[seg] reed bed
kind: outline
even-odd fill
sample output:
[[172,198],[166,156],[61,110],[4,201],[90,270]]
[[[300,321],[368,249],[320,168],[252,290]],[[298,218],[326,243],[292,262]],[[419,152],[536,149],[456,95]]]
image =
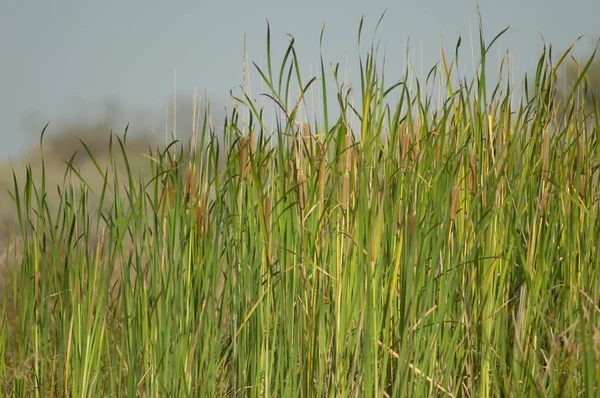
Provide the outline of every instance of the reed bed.
[[[235,105],[219,138],[203,116],[185,157],[179,141],[148,152],[149,179],[137,176],[127,162],[127,137],[113,137],[110,152],[122,154],[127,177],[120,179],[115,161],[97,169],[104,182],[100,190],[91,188],[71,163],[67,168],[57,211],[50,211],[43,170],[39,184],[30,173],[12,189],[18,220],[18,250],[5,254],[15,268],[0,311],[0,393],[13,396],[266,396],[442,397],[535,396],[598,396],[600,377],[600,227],[598,219],[599,117],[584,104],[586,64],[571,93],[557,95],[557,72],[567,53],[555,59],[550,48],[544,48],[534,75],[524,81],[522,98],[515,100],[508,65],[503,62],[496,86],[489,86],[485,60],[497,37],[487,45],[480,31],[478,71],[470,81],[458,74],[458,59],[442,59],[422,82],[409,75],[387,86],[373,47],[362,60],[358,88],[341,85],[336,65],[327,71],[322,60],[319,75],[303,79],[292,40],[282,62],[274,68],[268,42],[266,67],[256,69],[281,121],[270,129],[262,108],[244,91],[233,98]],[[301,118],[308,93],[320,84],[322,120]],[[430,87],[442,89],[442,101],[432,101]],[[350,94],[359,96],[359,105],[351,105]],[[339,109],[327,109],[332,95]]]

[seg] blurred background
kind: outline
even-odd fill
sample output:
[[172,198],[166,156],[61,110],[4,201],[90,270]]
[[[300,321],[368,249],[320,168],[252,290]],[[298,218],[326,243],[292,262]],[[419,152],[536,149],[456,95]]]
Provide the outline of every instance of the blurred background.
[[[172,114],[172,99],[176,89],[178,105],[178,130],[182,135],[190,128],[192,90],[197,89],[203,104],[210,97],[216,131],[221,124],[225,106],[231,106],[229,92],[242,84],[244,33],[247,37],[248,59],[259,64],[264,61],[266,52],[266,22],[270,22],[274,64],[282,59],[291,33],[296,40],[296,49],[306,75],[316,75],[319,62],[319,38],[322,26],[326,23],[322,52],[326,65],[338,62],[356,81],[359,54],[364,56],[372,37],[381,42],[380,51],[386,55],[386,81],[400,77],[406,57],[406,46],[410,43],[414,64],[427,72],[440,58],[440,43],[444,43],[450,56],[459,35],[463,38],[463,68],[471,67],[470,37],[478,38],[477,5],[481,10],[487,42],[505,28],[510,28],[499,44],[498,60],[502,51],[510,50],[519,82],[523,73],[533,72],[544,43],[552,44],[556,53],[566,50],[580,35],[585,35],[574,52],[587,57],[595,46],[599,31],[600,1],[594,0],[467,1],[372,1],[367,8],[364,1],[308,1],[300,2],[263,1],[252,2],[240,1],[217,2],[195,1],[35,1],[21,2],[2,0],[0,4],[0,53],[2,57],[0,79],[0,138],[0,160],[17,159],[33,144],[37,144],[42,127],[49,122],[49,134],[57,135],[89,132],[93,135],[106,134],[111,129],[122,134],[127,123],[139,137],[154,139],[153,129],[164,139],[166,109]],[[364,14],[363,49],[357,46],[358,25]],[[376,34],[375,26],[385,10],[385,16]],[[254,95],[260,90],[257,83],[251,88]]]

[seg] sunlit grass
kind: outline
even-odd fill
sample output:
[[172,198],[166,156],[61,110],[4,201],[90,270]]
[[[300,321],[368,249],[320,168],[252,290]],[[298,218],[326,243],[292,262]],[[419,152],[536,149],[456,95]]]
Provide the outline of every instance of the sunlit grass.
[[[103,184],[93,188],[72,163],[66,170],[57,208],[50,208],[44,166],[36,177],[30,169],[23,180],[15,177],[12,193],[18,217],[18,250],[7,253],[7,261],[15,265],[11,286],[0,309],[0,392],[16,396],[515,396],[597,396],[600,379],[600,295],[599,254],[598,115],[581,102],[585,70],[565,103],[556,94],[556,73],[566,54],[556,62],[549,48],[541,55],[536,73],[524,83],[524,96],[515,103],[505,63],[496,86],[486,87],[485,64],[490,45],[480,41],[480,65],[473,80],[459,78],[453,61],[445,56],[424,81],[386,83],[373,48],[361,62],[360,82],[355,88],[360,104],[351,107],[352,88],[340,85],[337,66],[304,80],[292,43],[280,65],[272,65],[269,41],[266,67],[257,69],[281,122],[269,129],[262,110],[246,91],[234,97],[235,105],[218,138],[201,114],[186,154],[178,141],[147,154],[147,176],[135,174],[128,161],[126,136],[111,138],[108,166],[100,165],[89,151]],[[302,120],[306,94],[320,84],[324,121]],[[431,86],[445,89],[443,101],[435,105],[426,93]],[[328,109],[328,95],[336,98],[338,110]]]

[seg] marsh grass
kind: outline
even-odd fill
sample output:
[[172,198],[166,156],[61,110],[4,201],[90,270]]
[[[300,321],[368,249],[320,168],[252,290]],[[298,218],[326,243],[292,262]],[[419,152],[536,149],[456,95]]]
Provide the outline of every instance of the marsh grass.
[[[43,161],[38,182],[29,170],[21,180],[15,175],[12,193],[16,207],[18,250],[7,251],[7,260],[15,268],[0,311],[0,392],[16,396],[582,396],[597,397],[600,380],[600,320],[598,140],[598,114],[581,105],[585,68],[565,104],[556,95],[556,73],[566,54],[555,63],[551,48],[545,48],[532,81],[524,81],[524,97],[515,103],[504,59],[496,87],[487,87],[486,58],[492,44],[479,40],[480,60],[476,75],[470,82],[458,75],[457,61],[444,58],[423,81],[408,85],[409,73],[399,82],[386,86],[373,46],[361,64],[358,107],[351,106],[352,87],[340,86],[337,65],[327,74],[321,61],[323,122],[297,120],[316,79],[303,80],[292,41],[279,68],[272,68],[269,31],[266,68],[256,68],[282,121],[269,130],[262,111],[246,92],[234,97],[235,105],[218,140],[207,122],[197,124],[187,153],[179,141],[151,151],[146,159],[149,175],[135,174],[128,160],[127,137],[110,136],[109,161],[104,167],[89,153],[103,184],[94,190],[72,162],[67,166],[56,209],[50,210]],[[332,123],[326,87],[334,79],[339,117]],[[440,87],[447,93],[436,107],[426,94],[428,87]],[[351,127],[350,117],[359,118],[359,129]]]

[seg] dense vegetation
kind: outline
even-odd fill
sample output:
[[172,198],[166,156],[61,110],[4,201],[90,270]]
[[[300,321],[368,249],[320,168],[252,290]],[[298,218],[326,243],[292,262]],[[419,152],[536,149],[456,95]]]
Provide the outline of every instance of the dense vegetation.
[[[545,47],[533,76],[525,79],[521,98],[516,100],[507,61],[502,63],[496,86],[489,86],[485,58],[498,36],[487,45],[480,31],[478,70],[470,81],[458,74],[458,46],[453,61],[444,56],[422,82],[412,77],[408,68],[402,80],[387,85],[373,48],[361,62],[360,82],[356,87],[341,85],[336,65],[329,72],[322,61],[318,78],[303,78],[292,41],[280,64],[273,65],[268,42],[266,67],[257,70],[281,123],[269,128],[263,109],[245,92],[233,98],[235,105],[218,138],[203,115],[195,115],[194,135],[187,149],[177,142],[149,152],[142,175],[129,163],[127,137],[112,137],[105,164],[88,151],[102,183],[94,188],[71,161],[58,188],[47,184],[44,160],[36,176],[31,167],[22,178],[15,177],[12,192],[18,216],[17,229],[5,261],[16,266],[0,311],[0,391],[7,396],[523,396],[597,396],[600,382],[600,244],[598,167],[600,163],[598,107],[588,106],[584,63],[570,91],[557,95],[557,72],[569,53],[556,57]],[[317,87],[321,95],[319,115],[307,116],[306,96]],[[50,194],[58,195],[56,204],[49,205]]]

